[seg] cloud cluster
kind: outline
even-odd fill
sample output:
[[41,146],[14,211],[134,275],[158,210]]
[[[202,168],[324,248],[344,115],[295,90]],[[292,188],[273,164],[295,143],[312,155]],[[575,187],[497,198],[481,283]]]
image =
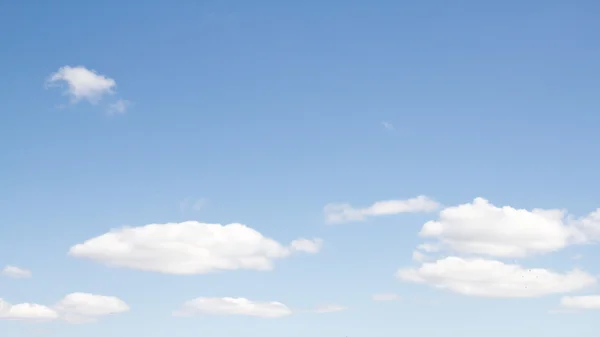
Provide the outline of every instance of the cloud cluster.
[[[402,268],[395,275],[403,281],[426,284],[438,288],[469,296],[492,297],[536,297],[553,294],[567,293],[583,289],[596,283],[596,277],[576,269],[562,273],[542,268],[526,268],[520,265],[505,263],[502,259],[513,259],[555,252],[573,244],[590,243],[598,240],[600,231],[600,218],[597,211],[578,219],[568,214],[565,210],[551,209],[519,209],[508,206],[497,207],[484,198],[475,198],[473,202],[445,208],[439,212],[439,219],[424,224],[419,234],[423,238],[436,241],[420,244],[413,254],[413,260],[421,263],[420,267]],[[438,257],[430,255],[441,252],[446,252],[454,255]]]
[[242,224],[236,223],[226,225],[202,223],[193,221],[179,223],[153,224],[137,227],[117,229],[71,247],[69,251],[70,256],[88,259],[113,266],[171,274],[203,274],[213,272],[243,269],[256,270],[273,270],[275,260],[285,258],[297,252],[316,253],[321,249],[322,240],[301,238],[293,241],[288,245],[284,245],[263,235],[259,232]]
[[48,306],[31,303],[11,304],[0,298],[0,319],[11,320],[20,320],[38,322],[45,322],[57,320],[62,320],[72,323],[87,323],[94,322],[102,317],[113,314],[123,313],[129,311],[129,306],[123,301],[117,297],[97,295],[86,293],[70,293],[53,306]]
[[414,198],[403,200],[391,200],[379,201],[365,208],[357,208],[353,207],[349,204],[343,203],[335,203],[327,204],[324,208],[325,218],[327,223],[334,224],[359,221],[363,221],[370,217],[405,213],[431,212],[437,209],[439,205],[436,201],[424,196],[419,196]]

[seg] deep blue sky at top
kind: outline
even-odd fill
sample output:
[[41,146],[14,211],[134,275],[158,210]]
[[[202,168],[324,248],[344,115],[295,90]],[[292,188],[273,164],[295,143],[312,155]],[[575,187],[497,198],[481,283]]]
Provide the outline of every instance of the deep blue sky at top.
[[[68,246],[116,227],[193,219],[219,223],[242,222],[285,243],[299,236],[322,236],[359,265],[366,266],[388,247],[395,247],[385,270],[408,263],[420,222],[392,233],[366,233],[363,226],[338,231],[322,225],[322,205],[339,201],[365,206],[377,200],[428,195],[445,204],[457,204],[481,196],[498,205],[510,204],[518,207],[566,208],[579,215],[600,206],[598,113],[600,105],[600,1],[336,1],[7,1],[0,2],[0,256],[45,271],[53,283],[62,277],[41,255],[64,268]],[[135,102],[127,114],[107,117],[102,107],[83,102],[66,108],[56,108],[69,100],[56,89],[44,89],[44,79],[63,65],[82,65],[117,80],[118,96]],[[356,279],[360,268],[339,257],[325,256],[322,261],[340,263],[340,275],[328,275],[332,284]],[[182,214],[178,204],[185,198],[207,198],[207,207],[199,214]],[[72,290],[60,287],[53,295],[36,294],[49,302]],[[89,283],[105,269],[86,270]],[[396,126],[392,133],[381,126],[384,120]],[[307,266],[322,257],[301,260]],[[375,240],[363,246],[363,236]],[[384,285],[396,284],[391,275]]]

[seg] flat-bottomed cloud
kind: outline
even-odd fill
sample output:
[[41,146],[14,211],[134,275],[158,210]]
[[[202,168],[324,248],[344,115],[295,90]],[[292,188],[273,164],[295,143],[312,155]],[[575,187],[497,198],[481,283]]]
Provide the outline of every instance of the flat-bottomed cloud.
[[586,296],[566,296],[561,299],[561,305],[564,309],[573,310],[600,310],[600,295],[590,295]]
[[262,302],[254,301],[244,298],[235,298],[231,297],[217,298],[211,298],[201,297],[185,302],[182,308],[174,313],[175,316],[190,316],[198,314],[207,315],[234,315],[251,316],[263,318],[281,318],[292,314],[292,310],[283,303],[274,301],[268,302]]
[[33,273],[29,270],[14,266],[8,265],[3,268],[3,269],[1,273],[2,275],[13,278],[31,278]]
[[275,260],[285,258],[296,252],[315,253],[319,251],[322,245],[322,239],[298,239],[285,246],[274,240],[266,237],[254,229],[238,223],[225,225],[200,223],[194,220],[180,223],[152,224],[139,227],[123,228],[114,230],[71,247],[69,254],[75,257],[84,258],[114,266],[171,274],[201,274],[220,271],[244,269],[257,270],[273,270]]
[[423,263],[419,268],[404,268],[399,270],[396,275],[401,281],[425,284],[438,288],[469,296],[498,298],[505,297],[521,298],[534,297],[539,297],[547,295],[573,292],[594,285],[596,281],[595,277],[585,272],[575,269],[566,273],[558,273],[550,270],[538,268],[528,269],[516,264],[506,264],[500,261],[477,258],[463,258],[450,256],[433,262]]
[[53,306],[48,306],[31,303],[11,304],[0,298],[0,319],[29,321],[38,322],[45,322],[57,320],[62,320],[71,323],[88,323],[97,321],[101,317],[113,314],[123,313],[130,310],[129,306],[123,301],[117,297],[98,295],[86,293],[70,293]]
[[428,246],[460,253],[482,255],[494,257],[522,257],[538,254],[544,254],[560,250],[571,244],[584,243],[596,240],[596,232],[600,233],[600,217],[596,216],[597,212],[575,221],[564,210],[554,209],[536,209],[530,210],[514,208],[510,206],[496,207],[484,198],[477,198],[472,202],[446,208],[440,211],[439,220],[426,222],[419,233],[421,237],[438,240],[437,244],[428,244]]

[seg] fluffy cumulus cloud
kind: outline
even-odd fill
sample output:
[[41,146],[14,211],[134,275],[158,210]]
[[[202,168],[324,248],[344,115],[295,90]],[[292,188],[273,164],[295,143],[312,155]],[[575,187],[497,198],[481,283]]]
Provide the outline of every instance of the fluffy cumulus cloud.
[[90,294],[86,293],[73,293],[66,296],[53,306],[48,306],[30,303],[12,304],[0,299],[0,319],[11,320],[22,320],[38,322],[44,322],[58,320],[63,320],[72,323],[86,323],[93,322],[104,316],[130,311],[128,305],[120,299],[115,297]]
[[64,84],[67,86],[65,94],[71,97],[73,103],[83,100],[87,100],[92,103],[97,103],[104,96],[114,93],[116,86],[116,80],[99,74],[95,71],[82,66],[65,66],[58,69],[55,73],[51,74],[47,81],[47,86],[54,86]]
[[423,263],[419,268],[405,268],[398,271],[396,276],[403,281],[426,284],[438,288],[469,296],[488,297],[508,297],[517,298],[538,297],[553,294],[567,293],[583,289],[595,284],[596,280],[592,275],[576,269],[565,273],[558,273],[550,270],[538,268],[528,269],[516,264],[506,264],[500,261],[477,258],[447,257],[436,261]]
[[173,314],[177,316],[206,315],[238,315],[251,316],[263,318],[281,318],[292,314],[292,310],[283,303],[274,301],[268,302],[258,302],[243,298],[234,298],[230,297],[218,298],[210,298],[202,297],[188,301],[183,304],[182,308]]
[[561,307],[568,310],[600,310],[600,298],[599,294],[594,296],[568,296],[562,297],[561,302]]
[[356,208],[344,203],[332,203],[325,206],[324,210],[326,222],[333,224],[358,221],[363,221],[369,217],[406,213],[429,212],[436,210],[439,206],[437,202],[425,196],[419,196],[414,198],[403,200],[388,200],[376,202],[369,207],[361,208]]
[[513,208],[509,206],[499,207],[482,198],[476,198],[473,202],[446,208],[441,211],[438,220],[425,223],[420,232],[420,236],[431,239],[437,239],[438,248],[444,248],[455,252],[496,257],[523,257],[528,255],[550,253],[561,249],[571,244],[588,242],[600,237],[600,217],[598,212],[593,213],[586,217],[573,221],[563,210],[553,209],[536,209],[530,210]]
[[31,303],[11,304],[0,298],[0,319],[9,320],[18,320],[41,321],[48,321],[57,319],[59,316],[56,311],[46,306]]
[[26,269],[17,267],[15,266],[7,265],[2,269],[1,274],[8,277],[15,278],[28,278],[32,277],[32,272]]
[[301,238],[285,245],[264,236],[258,231],[239,223],[225,225],[200,223],[194,220],[180,223],[154,224],[137,227],[131,227],[114,230],[71,247],[69,252],[71,256],[88,259],[114,266],[171,274],[202,274],[211,272],[242,269],[261,270],[272,270],[275,260],[285,258],[296,252],[317,253],[323,242],[319,239],[308,240]]
[[[116,91],[117,84],[115,80],[83,66],[63,66],[49,76],[45,83],[47,88],[59,86],[65,87],[64,95],[69,96],[72,104],[85,100],[95,105],[106,96],[114,94]],[[125,113],[132,104],[129,100],[120,99],[110,104],[109,103],[107,110],[109,114],[120,114]]]
[[378,294],[375,294],[372,296],[372,300],[377,301],[395,301],[400,300],[400,296],[396,294],[392,293],[382,293]]

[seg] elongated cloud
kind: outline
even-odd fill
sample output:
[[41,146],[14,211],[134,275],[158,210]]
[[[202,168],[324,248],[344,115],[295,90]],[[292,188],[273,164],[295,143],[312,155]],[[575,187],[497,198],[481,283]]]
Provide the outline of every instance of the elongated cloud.
[[283,303],[274,301],[268,302],[251,301],[245,298],[234,298],[230,297],[218,298],[211,298],[201,297],[185,302],[180,310],[176,311],[173,315],[180,316],[205,315],[234,315],[251,316],[263,318],[281,318],[292,314],[292,310]]
[[388,200],[376,202],[369,207],[361,208],[357,208],[353,207],[349,204],[343,203],[333,203],[329,204],[324,207],[325,219],[327,223],[334,224],[350,222],[363,221],[370,217],[407,213],[430,212],[435,210],[440,206],[437,202],[425,196],[419,196],[414,198],[403,200]]
[[274,268],[274,261],[285,258],[297,252],[309,253],[313,254],[318,252],[323,244],[321,239],[308,239],[300,238],[285,246],[274,240],[266,237],[254,229],[238,223],[225,225],[200,223],[195,221],[178,223],[154,224],[137,227],[117,229],[71,247],[69,254],[75,257],[88,259],[113,266],[171,274],[203,274],[218,271],[227,271],[244,269],[255,270],[270,270]]
[[518,298],[539,297],[546,295],[568,293],[590,287],[596,283],[596,278],[585,272],[575,269],[565,273],[558,273],[550,270],[539,268],[528,269],[516,264],[506,264],[500,261],[477,258],[447,257],[436,261],[423,263],[419,268],[404,268],[399,270],[396,275],[401,281],[419,283],[469,296],[482,297],[491,297],[495,298],[506,297]]
[[2,269],[1,274],[8,277],[15,278],[31,278],[33,273],[29,270],[15,266],[7,265]]
[[98,295],[86,293],[70,293],[53,306],[48,306],[32,303],[11,304],[0,298],[0,319],[11,320],[17,320],[39,322],[45,322],[57,320],[62,320],[72,323],[87,323],[94,322],[104,316],[121,313],[129,311],[129,306],[123,301],[117,297]]

